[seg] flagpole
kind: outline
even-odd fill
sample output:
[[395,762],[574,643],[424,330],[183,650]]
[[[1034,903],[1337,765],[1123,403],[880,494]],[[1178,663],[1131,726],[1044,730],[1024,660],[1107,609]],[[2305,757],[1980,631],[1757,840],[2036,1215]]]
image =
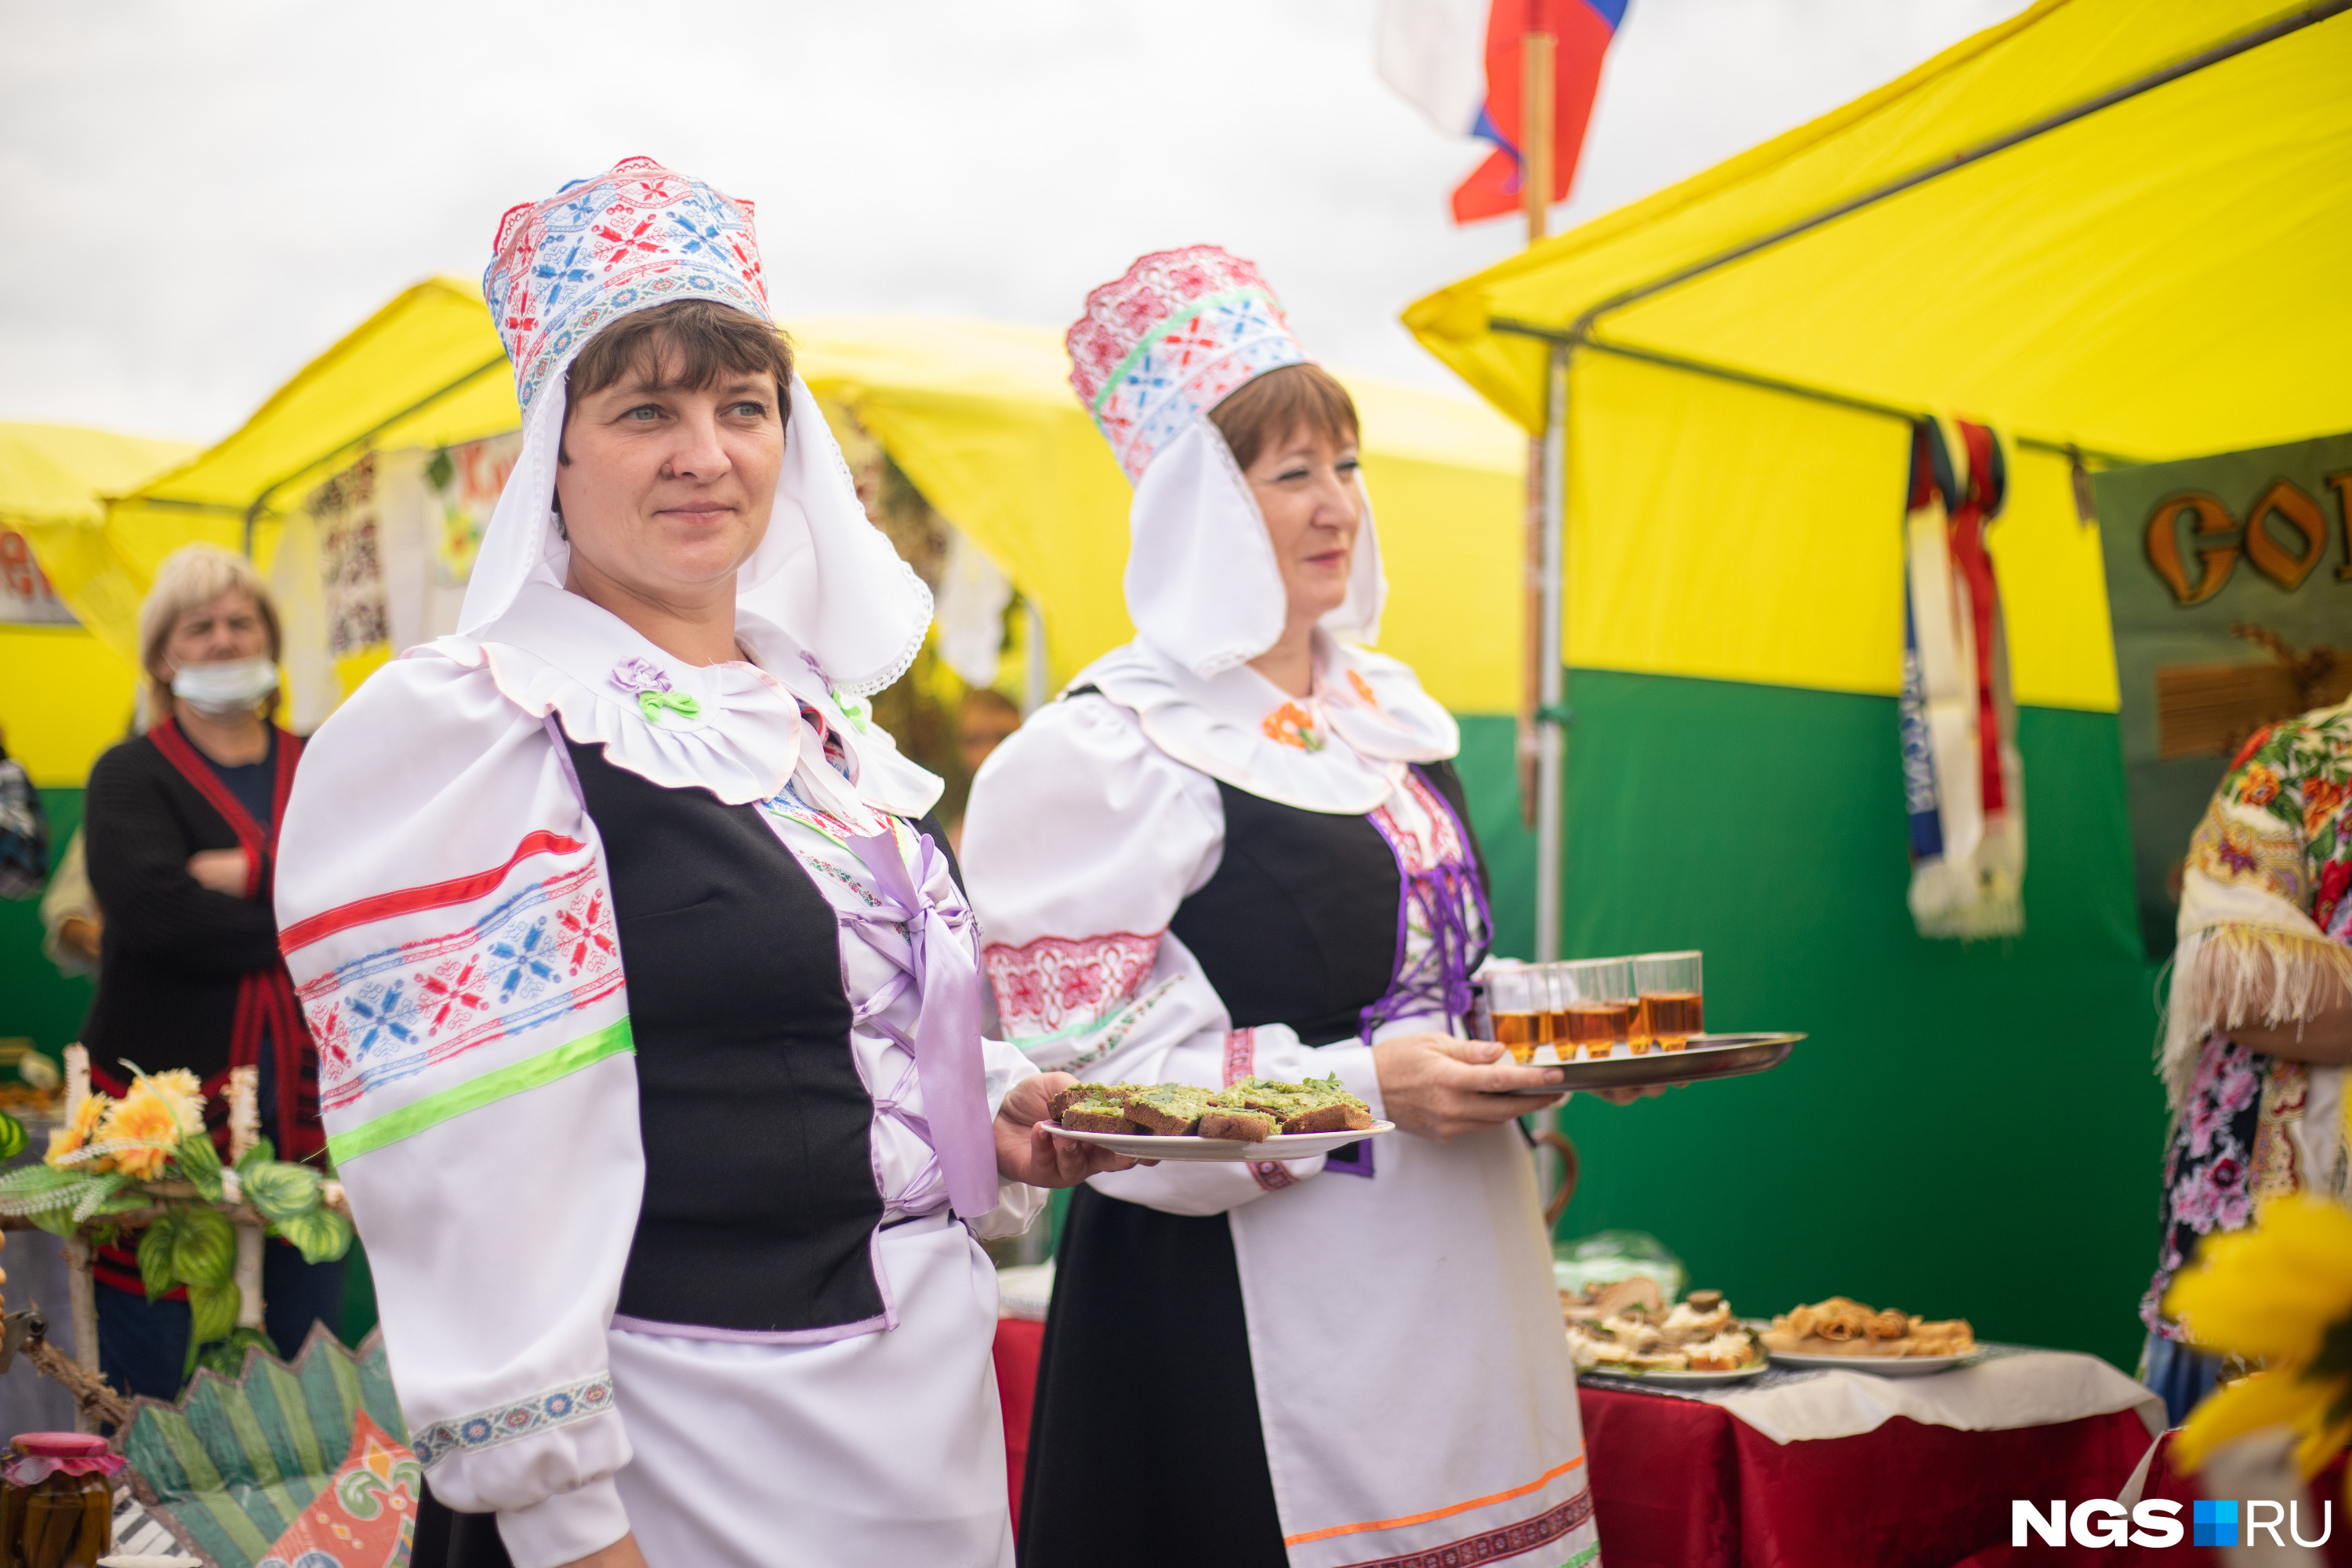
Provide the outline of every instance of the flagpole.
[[[1565,356],[1556,348],[1547,356],[1545,434],[1529,441],[1528,486],[1526,656],[1518,739],[1523,822],[1536,832],[1538,858],[1535,921],[1535,958],[1547,962],[1559,957],[1564,851],[1562,826],[1565,736],[1559,720],[1565,694],[1563,630],[1563,549]],[[1550,33],[1530,31],[1522,37],[1522,197],[1530,247],[1545,239],[1555,174],[1557,42]]]
[[[1540,775],[1538,715],[1542,680],[1542,606],[1544,505],[1544,438],[1538,435],[1528,439],[1524,504],[1522,686],[1517,729],[1516,763],[1523,827],[1535,831],[1539,818]],[[1556,41],[1550,34],[1530,31],[1522,35],[1521,195],[1528,247],[1546,238],[1553,135]],[[1539,929],[1544,919],[1539,903],[1538,921]]]

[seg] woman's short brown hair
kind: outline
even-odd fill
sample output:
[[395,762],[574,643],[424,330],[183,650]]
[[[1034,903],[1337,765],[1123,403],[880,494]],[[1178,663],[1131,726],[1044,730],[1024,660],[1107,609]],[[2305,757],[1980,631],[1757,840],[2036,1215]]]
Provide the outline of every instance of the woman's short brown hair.
[[1269,446],[1287,439],[1303,427],[1343,447],[1360,440],[1360,425],[1353,400],[1337,379],[1318,365],[1302,363],[1285,366],[1258,375],[1216,405],[1207,416],[1222,434],[1237,465],[1246,470]]
[[570,406],[635,374],[654,386],[707,390],[726,374],[771,374],[776,379],[780,424],[789,420],[788,385],[794,367],[791,346],[781,331],[745,311],[715,300],[688,298],[632,313],[601,331],[584,346],[566,374]]

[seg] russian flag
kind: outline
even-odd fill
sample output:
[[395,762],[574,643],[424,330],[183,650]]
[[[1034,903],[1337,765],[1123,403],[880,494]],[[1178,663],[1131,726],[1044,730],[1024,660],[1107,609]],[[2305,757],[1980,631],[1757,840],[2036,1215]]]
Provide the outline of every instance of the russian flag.
[[1530,31],[1548,31],[1557,39],[1552,202],[1564,200],[1572,184],[1605,53],[1625,13],[1627,0],[1382,0],[1377,58],[1381,78],[1449,134],[1477,136],[1496,148],[1452,195],[1453,217],[1461,224],[1521,211],[1523,37]]

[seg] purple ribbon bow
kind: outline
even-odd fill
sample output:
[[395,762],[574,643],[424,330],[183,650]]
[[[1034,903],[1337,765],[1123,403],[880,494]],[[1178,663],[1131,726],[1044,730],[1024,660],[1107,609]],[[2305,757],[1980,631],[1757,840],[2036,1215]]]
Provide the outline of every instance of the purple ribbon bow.
[[[900,982],[873,997],[860,1013],[876,1016],[910,984],[916,992],[919,1010],[912,1040],[900,1039],[914,1054],[929,1140],[939,1160],[950,1204],[957,1215],[974,1220],[992,1210],[999,1200],[996,1153],[982,1052],[982,983],[968,933],[974,917],[961,900],[943,903],[925,897],[921,889],[939,878],[954,887],[939,847],[927,834],[920,838],[920,879],[911,876],[890,830],[851,837],[850,844],[871,875],[880,903],[871,910],[854,916],[868,943],[901,967]],[[904,945],[877,934],[876,926],[904,927]]]

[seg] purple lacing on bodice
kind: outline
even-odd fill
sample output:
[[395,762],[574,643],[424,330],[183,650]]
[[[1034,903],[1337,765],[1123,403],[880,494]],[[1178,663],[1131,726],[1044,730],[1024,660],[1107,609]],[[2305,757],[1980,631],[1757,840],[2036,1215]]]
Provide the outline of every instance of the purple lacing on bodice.
[[[1459,852],[1422,871],[1413,871],[1386,811],[1373,811],[1369,818],[1396,858],[1402,880],[1392,983],[1381,998],[1362,1010],[1360,1036],[1369,1045],[1378,1028],[1401,1017],[1442,1011],[1450,1020],[1467,1016],[1475,1003],[1470,981],[1482,935],[1493,931],[1488,902],[1471,853],[1469,830],[1443,795],[1415,768],[1410,770],[1423,795],[1453,826]],[[1418,909],[1432,938],[1428,948],[1408,966],[1412,914]],[[1478,927],[1473,931],[1469,916],[1474,910]]]

